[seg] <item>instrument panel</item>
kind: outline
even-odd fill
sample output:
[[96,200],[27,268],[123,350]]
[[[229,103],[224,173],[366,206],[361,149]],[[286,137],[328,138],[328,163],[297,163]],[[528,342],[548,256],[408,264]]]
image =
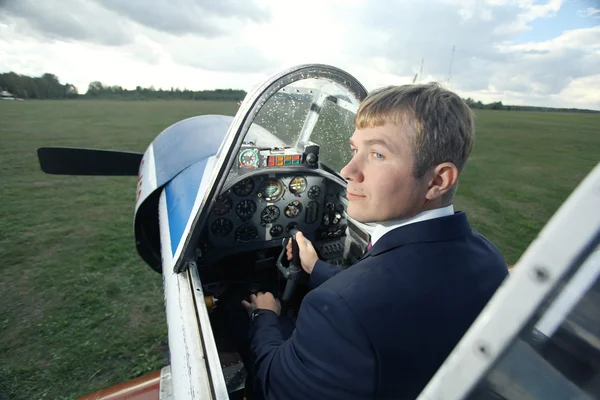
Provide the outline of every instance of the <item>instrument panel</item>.
[[257,147],[252,143],[244,143],[241,148],[237,156],[237,162],[233,170],[242,172],[257,169],[275,169],[285,167],[292,167],[313,168],[317,167],[319,150],[321,148],[315,144],[308,145],[302,150],[290,147],[273,147],[265,148]]
[[339,201],[338,193],[333,187],[329,188],[324,177],[301,174],[271,174],[245,177],[224,193],[219,196],[210,216],[207,228],[210,243],[216,247],[234,246],[244,243],[259,243],[284,237],[291,229],[296,228],[307,234],[317,232],[317,238],[340,237],[345,231],[343,207]]

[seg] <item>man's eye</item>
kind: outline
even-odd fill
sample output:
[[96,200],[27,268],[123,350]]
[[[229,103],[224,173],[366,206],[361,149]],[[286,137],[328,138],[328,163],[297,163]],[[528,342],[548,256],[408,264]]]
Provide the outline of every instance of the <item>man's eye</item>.
[[376,158],[383,159],[384,157],[381,153],[373,152],[372,153]]
[[351,152],[352,154],[356,154],[358,150],[354,148],[351,148]]

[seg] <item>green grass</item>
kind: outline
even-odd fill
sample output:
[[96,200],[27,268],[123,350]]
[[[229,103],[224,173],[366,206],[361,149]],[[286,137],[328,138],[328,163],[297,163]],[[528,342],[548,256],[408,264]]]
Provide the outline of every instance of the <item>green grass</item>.
[[[0,102],[0,350],[0,399],[74,398],[160,368],[168,363],[167,335],[163,303],[162,278],[141,261],[135,249],[132,228],[136,177],[74,177],[45,175],[40,171],[36,153],[37,147],[53,145],[121,149],[143,152],[156,135],[172,123],[190,116],[211,113],[234,115],[236,103],[177,101],[128,102],[110,101]],[[600,150],[600,116],[590,115],[489,111],[477,112],[477,142],[470,162],[464,170],[455,208],[466,210],[474,227],[495,242],[504,253],[508,263],[514,263],[557,208],[598,161]]]
[[133,236],[133,215],[137,177],[75,177],[46,175],[40,171],[35,150],[40,146],[55,145],[119,149],[143,152],[157,134],[174,122],[195,115],[211,113],[234,114],[237,108],[236,103],[178,101],[166,102],[40,101],[40,102],[0,102],[0,275],[0,395],[1,399],[74,398],[160,368],[168,363],[167,334],[163,301],[162,278],[143,263],[136,252]]
[[529,112],[513,112],[478,110],[477,115],[477,139],[471,158],[463,172],[456,200],[456,207],[467,211],[473,226],[489,238],[500,248],[509,264],[514,264],[540,230],[573,190],[600,160],[600,115],[582,114],[561,114]]

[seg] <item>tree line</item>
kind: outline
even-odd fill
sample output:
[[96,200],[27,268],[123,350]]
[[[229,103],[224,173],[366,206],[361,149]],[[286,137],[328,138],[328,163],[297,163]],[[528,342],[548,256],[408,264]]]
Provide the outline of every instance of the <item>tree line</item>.
[[[169,99],[242,101],[247,93],[243,90],[225,89],[194,91],[185,89],[173,88],[169,90],[156,89],[152,86],[148,88],[137,87],[131,90],[125,89],[120,86],[106,85],[99,81],[94,81],[89,84],[85,94],[79,94],[77,88],[69,83],[62,85],[56,75],[49,73],[45,73],[40,77],[31,77],[10,72],[0,74],[0,91],[5,90],[22,99],[112,99],[135,100]],[[600,111],[572,108],[558,108],[533,106],[505,105],[501,102],[483,103],[467,97],[466,102],[471,109],[485,109],[515,111],[577,112],[582,113],[600,113]]]
[[596,110],[583,109],[573,108],[558,108],[548,107],[534,106],[512,105],[505,105],[501,102],[493,102],[488,104],[484,104],[480,101],[476,101],[468,97],[465,101],[471,109],[488,109],[495,110],[518,111],[536,111],[551,112],[594,113],[600,113],[600,111]]
[[185,89],[183,90],[171,88],[170,90],[156,89],[152,86],[148,88],[143,88],[139,86],[132,90],[125,89],[120,86],[109,86],[97,81],[89,83],[88,89],[84,97],[102,99],[124,99],[139,100],[162,99],[204,100],[242,101],[246,95],[246,92],[242,90],[224,89],[194,91]]
[[138,86],[132,90],[125,89],[120,86],[106,85],[98,81],[94,81],[89,84],[85,94],[79,94],[77,88],[69,83],[62,85],[56,75],[49,73],[45,73],[40,77],[31,77],[10,72],[0,74],[0,91],[8,91],[17,98],[24,99],[117,99],[129,100],[174,99],[197,100],[217,100],[240,101],[244,99],[246,92],[242,90],[228,89],[204,90],[198,91],[174,89],[167,90],[157,89],[153,87],[145,88]]
[[13,72],[0,74],[0,89],[9,92],[17,98],[28,99],[58,99],[75,98],[79,97],[77,89],[74,85],[68,83],[64,85],[60,83],[56,75],[49,73],[45,73],[40,77],[31,77],[17,74]]

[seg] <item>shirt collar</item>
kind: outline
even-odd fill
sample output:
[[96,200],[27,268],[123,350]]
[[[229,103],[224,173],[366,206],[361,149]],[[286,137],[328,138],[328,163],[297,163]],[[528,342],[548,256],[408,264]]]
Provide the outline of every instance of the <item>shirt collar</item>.
[[436,218],[452,215],[454,214],[454,209],[452,204],[448,206],[424,211],[410,218],[401,220],[393,220],[375,224],[371,234],[371,242],[373,246],[383,235],[392,230],[402,226]]

